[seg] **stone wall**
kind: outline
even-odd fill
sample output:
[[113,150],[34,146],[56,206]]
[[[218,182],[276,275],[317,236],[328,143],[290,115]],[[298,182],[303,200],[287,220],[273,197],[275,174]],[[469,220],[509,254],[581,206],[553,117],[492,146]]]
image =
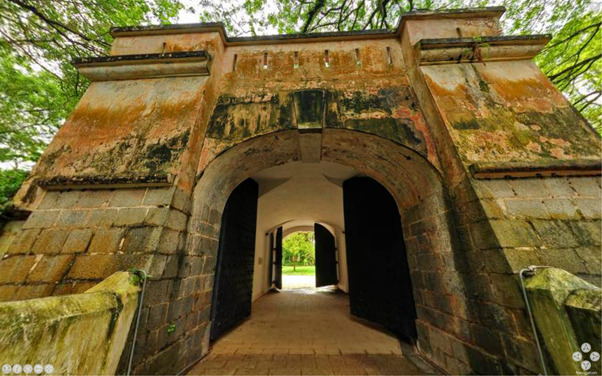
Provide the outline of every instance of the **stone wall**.
[[0,303],[0,354],[3,364],[20,365],[51,364],[54,368],[54,373],[64,375],[115,375],[131,325],[137,309],[140,289],[137,283],[132,283],[132,274],[121,272],[110,276],[102,282],[83,293],[66,296],[44,298]]

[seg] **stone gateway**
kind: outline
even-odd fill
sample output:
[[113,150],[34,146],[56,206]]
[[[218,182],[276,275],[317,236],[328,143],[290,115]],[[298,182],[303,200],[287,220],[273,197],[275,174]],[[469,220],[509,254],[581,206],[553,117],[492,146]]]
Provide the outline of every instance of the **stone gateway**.
[[[115,28],[111,56],[79,59],[73,65],[92,83],[15,198],[16,210],[23,215],[6,225],[1,238],[0,300],[7,301],[83,292],[120,269],[143,268],[150,275],[144,299],[133,366],[136,374],[177,374],[207,354],[211,347],[212,325],[232,325],[249,315],[251,302],[278,284],[282,236],[320,225],[320,256],[336,251],[336,258],[330,257],[328,279],[350,294],[351,313],[390,328],[439,368],[453,374],[526,374],[542,372],[517,273],[532,264],[560,267],[600,287],[601,207],[601,139],[532,61],[550,39],[549,35],[500,36],[501,7],[437,12],[404,13],[396,30],[231,38],[220,24],[204,24]],[[118,369],[124,370],[128,360],[125,354]]]

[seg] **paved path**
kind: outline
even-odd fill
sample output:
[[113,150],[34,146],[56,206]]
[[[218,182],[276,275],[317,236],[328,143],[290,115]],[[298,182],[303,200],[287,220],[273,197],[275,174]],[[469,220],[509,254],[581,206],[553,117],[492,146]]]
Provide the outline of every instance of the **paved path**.
[[328,288],[312,289],[285,290],[267,294],[254,303],[252,316],[241,325],[218,340],[207,357],[192,368],[188,375],[236,374],[245,375],[400,375],[423,374],[415,365],[402,356],[400,345],[396,338],[352,319],[349,313],[349,303],[347,295]]

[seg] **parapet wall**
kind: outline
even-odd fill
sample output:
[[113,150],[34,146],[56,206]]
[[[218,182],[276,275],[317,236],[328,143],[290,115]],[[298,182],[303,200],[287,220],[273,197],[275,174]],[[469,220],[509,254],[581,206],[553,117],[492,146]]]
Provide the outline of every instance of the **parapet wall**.
[[132,275],[126,272],[118,272],[84,293],[71,295],[0,303],[0,358],[4,364],[17,365],[51,364],[54,368],[54,374],[65,375],[115,375],[138,304],[139,287],[131,281]]

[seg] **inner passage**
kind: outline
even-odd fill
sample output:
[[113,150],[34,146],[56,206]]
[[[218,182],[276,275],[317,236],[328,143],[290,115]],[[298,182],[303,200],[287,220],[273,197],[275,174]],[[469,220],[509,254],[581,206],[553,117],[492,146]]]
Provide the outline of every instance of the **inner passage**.
[[211,373],[224,366],[221,372],[256,374],[282,374],[284,368],[297,372],[327,374],[342,372],[349,374],[415,374],[420,372],[402,354],[400,339],[415,342],[415,312],[399,213],[395,200],[382,185],[350,168],[331,163],[292,163],[266,170],[243,181],[230,195],[223,214],[218,252],[211,321],[212,355],[197,365],[192,373]]

